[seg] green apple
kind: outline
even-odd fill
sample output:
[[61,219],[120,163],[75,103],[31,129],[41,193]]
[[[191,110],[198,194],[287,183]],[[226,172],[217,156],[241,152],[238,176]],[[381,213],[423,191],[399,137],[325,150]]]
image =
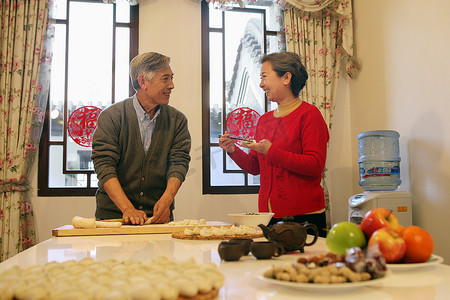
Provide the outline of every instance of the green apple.
[[336,254],[346,254],[346,250],[353,247],[358,247],[362,248],[366,246],[366,240],[365,236],[363,232],[358,225],[346,221],[344,222],[340,222],[333,225],[327,235],[326,240],[326,244],[329,251]]

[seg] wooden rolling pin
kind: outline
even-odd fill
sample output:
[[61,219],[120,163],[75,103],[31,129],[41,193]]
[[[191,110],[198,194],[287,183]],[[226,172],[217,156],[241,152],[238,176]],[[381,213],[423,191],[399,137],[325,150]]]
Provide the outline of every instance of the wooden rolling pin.
[[[130,222],[124,222],[124,220],[122,219],[106,219],[101,221],[106,222],[121,222],[122,224],[129,225],[140,225],[138,224],[133,224]],[[148,225],[151,224],[151,221],[153,217],[149,218],[148,218],[146,222],[145,221],[144,225]]]

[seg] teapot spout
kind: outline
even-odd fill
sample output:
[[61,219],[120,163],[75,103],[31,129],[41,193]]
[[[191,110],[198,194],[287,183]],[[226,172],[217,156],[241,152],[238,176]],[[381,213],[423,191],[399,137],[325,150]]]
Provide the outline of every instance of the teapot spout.
[[263,232],[263,233],[265,237],[265,238],[269,240],[270,236],[269,234],[269,230],[268,227],[264,226],[266,225],[260,224],[257,226],[260,227]]

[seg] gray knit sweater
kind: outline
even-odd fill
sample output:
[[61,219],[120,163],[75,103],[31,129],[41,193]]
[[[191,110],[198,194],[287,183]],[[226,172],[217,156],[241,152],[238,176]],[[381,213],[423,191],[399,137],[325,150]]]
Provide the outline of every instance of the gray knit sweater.
[[[113,177],[117,177],[125,193],[136,209],[144,210],[149,218],[153,215],[153,207],[165,191],[168,178],[175,177],[183,182],[188,170],[190,159],[191,138],[188,129],[187,120],[183,113],[168,105],[160,106],[160,114],[157,119],[150,147],[146,155],[143,146],[136,114],[132,98],[130,98],[112,105],[103,111],[98,118],[97,128],[94,134],[92,148],[92,158],[99,183],[99,188],[96,194],[97,208],[95,214],[96,218],[102,219],[121,218],[123,214],[109,197],[103,188],[103,184]],[[173,211],[174,203],[171,208]]]

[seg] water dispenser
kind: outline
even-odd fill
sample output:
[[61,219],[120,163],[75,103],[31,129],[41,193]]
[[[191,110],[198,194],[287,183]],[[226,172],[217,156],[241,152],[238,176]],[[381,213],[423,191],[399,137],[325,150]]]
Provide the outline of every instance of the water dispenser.
[[404,191],[367,191],[361,194],[357,194],[349,198],[348,203],[349,204],[348,221],[356,224],[360,224],[362,219],[369,210],[376,208],[385,208],[393,212],[398,218],[400,225],[404,226],[404,227],[412,225],[412,209],[411,194]]
[[397,217],[401,225],[406,227],[412,224],[412,217],[411,194],[404,191],[398,191],[398,188],[401,183],[400,174],[399,136],[398,132],[390,130],[376,130],[363,132],[358,135],[359,171],[360,178],[359,184],[366,192],[349,197],[348,203],[349,205],[348,220],[353,223],[359,224],[366,213],[372,209],[377,208],[385,208],[393,212]]

